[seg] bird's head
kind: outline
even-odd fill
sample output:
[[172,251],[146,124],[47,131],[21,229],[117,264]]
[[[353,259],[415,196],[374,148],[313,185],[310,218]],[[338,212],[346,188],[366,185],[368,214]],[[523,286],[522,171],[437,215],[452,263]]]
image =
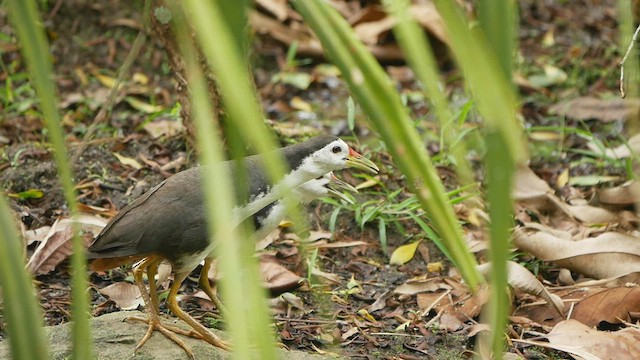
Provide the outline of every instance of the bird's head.
[[374,163],[354,150],[344,141],[338,137],[330,136],[318,136],[304,143],[310,145],[310,150],[300,164],[300,169],[311,174],[315,178],[332,171],[348,168],[354,168],[374,173],[378,173],[379,169]]

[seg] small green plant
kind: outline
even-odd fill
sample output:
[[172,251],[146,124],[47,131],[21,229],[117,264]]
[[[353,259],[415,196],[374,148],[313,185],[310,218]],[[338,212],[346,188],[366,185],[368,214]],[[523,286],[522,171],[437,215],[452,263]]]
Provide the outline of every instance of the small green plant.
[[[321,198],[322,201],[335,207],[329,219],[329,229],[333,233],[337,226],[338,217],[341,212],[349,212],[358,226],[363,229],[366,224],[377,224],[378,230],[378,236],[383,252],[388,256],[387,235],[387,228],[390,224],[401,236],[412,236],[407,230],[407,225],[410,223],[419,227],[427,238],[435,242],[437,246],[447,254],[446,249],[443,245],[440,238],[429,224],[425,212],[416,196],[409,193],[404,187],[391,191],[383,184],[379,184],[380,190],[371,190],[364,194],[369,200],[360,203],[350,194],[344,195],[353,198],[353,204],[332,198]],[[475,185],[468,186],[459,188],[447,193],[450,204],[454,205],[474,197],[476,192],[469,192]],[[377,181],[365,175],[368,181]]]

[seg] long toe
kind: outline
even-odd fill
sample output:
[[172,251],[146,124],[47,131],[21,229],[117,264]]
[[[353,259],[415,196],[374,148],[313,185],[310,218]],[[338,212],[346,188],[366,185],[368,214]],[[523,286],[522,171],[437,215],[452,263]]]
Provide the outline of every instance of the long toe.
[[231,350],[231,347],[229,343],[223,340],[219,337],[210,331],[205,331],[207,332],[201,332],[202,339],[215,346],[224,350],[229,351]]
[[192,337],[198,339],[203,339],[199,333],[191,330],[186,330],[176,327],[163,325],[160,321],[160,319],[155,317],[148,318],[138,317],[127,317],[125,321],[137,321],[146,323],[148,326],[147,330],[144,336],[137,345],[134,351],[135,352],[141,348],[151,336],[154,331],[158,331],[184,349],[190,359],[195,359],[195,358],[191,350],[182,339],[179,338],[176,334]]
[[[164,328],[174,333],[193,338],[201,340],[203,339],[201,335],[197,332],[193,330],[187,330],[176,326],[166,325],[160,325]],[[147,318],[134,316],[132,317],[128,317],[123,320],[128,321],[136,321],[145,323],[151,326],[151,321]]]

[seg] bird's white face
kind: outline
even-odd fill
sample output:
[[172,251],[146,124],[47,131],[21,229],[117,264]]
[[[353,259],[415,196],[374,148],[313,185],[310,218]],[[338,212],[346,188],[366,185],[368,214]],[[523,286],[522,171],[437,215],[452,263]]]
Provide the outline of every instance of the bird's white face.
[[309,160],[309,164],[318,170],[318,176],[323,175],[331,171],[343,169],[347,167],[347,158],[350,152],[350,148],[341,138],[333,141],[314,153]]

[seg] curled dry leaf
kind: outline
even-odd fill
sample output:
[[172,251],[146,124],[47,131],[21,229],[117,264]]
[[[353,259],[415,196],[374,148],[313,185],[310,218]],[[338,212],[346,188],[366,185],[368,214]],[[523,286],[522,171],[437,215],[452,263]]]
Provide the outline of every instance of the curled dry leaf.
[[588,205],[568,205],[567,208],[570,214],[576,219],[586,224],[607,224],[613,222],[615,222],[619,220],[618,216],[612,212],[602,208]]
[[276,228],[276,229],[263,238],[256,242],[255,250],[258,251],[266,249],[267,247],[280,238],[281,233],[281,229],[280,228]]
[[172,270],[172,267],[170,263],[166,260],[165,260],[160,263],[156,276],[156,283],[160,286],[164,284],[167,280],[171,274]]
[[[567,320],[557,324],[551,332],[546,337],[549,341],[552,348],[567,352],[585,358],[627,360],[637,359],[640,352],[640,329],[631,327],[616,332],[600,331],[595,330],[575,320]],[[568,351],[567,348],[574,348],[580,352]]]
[[463,325],[463,321],[462,321],[457,317],[451,314],[447,313],[443,313],[440,317],[439,320],[439,324],[441,329],[443,329],[448,332],[454,332],[460,329]]
[[535,200],[545,196],[545,195],[553,193],[553,189],[543,180],[538,177],[529,167],[520,167],[516,173],[513,191],[512,192],[514,199],[518,201],[531,200],[531,199]]
[[276,17],[278,21],[283,21],[287,19],[288,5],[286,0],[256,0],[257,4],[258,4],[266,10],[268,11]]
[[631,118],[636,118],[640,113],[640,100],[636,99],[615,99],[605,100],[592,97],[581,97],[554,105],[549,108],[549,113],[568,117],[577,120],[598,120],[606,123],[618,120],[625,120]]
[[325,242],[319,242],[321,241],[314,243],[313,243],[309,245],[309,247],[314,248],[341,248],[348,247],[363,246],[367,246],[370,244],[364,241],[338,241],[329,243]]
[[107,297],[115,303],[121,310],[130,310],[137,309],[139,306],[144,304],[139,288],[135,285],[127,282],[118,282],[98,290],[101,294]]
[[287,292],[284,293],[280,295],[281,300],[282,299],[289,305],[299,310],[304,310],[304,303],[301,298],[291,293]]
[[600,203],[604,204],[626,206],[632,205],[640,202],[640,183],[634,180],[627,182],[624,184],[616,187],[605,189],[599,189],[597,192],[598,199]]
[[373,312],[384,309],[386,306],[386,302],[393,294],[392,290],[387,290],[375,300],[375,302],[368,307],[368,312]]
[[596,153],[603,155],[609,158],[618,159],[622,159],[631,157],[632,155],[636,155],[640,153],[640,134],[636,134],[627,141],[627,143],[623,144],[612,149],[607,148],[602,150],[602,147],[595,143],[591,142],[587,145],[589,149]]
[[[204,291],[200,290],[190,295],[186,294],[182,294],[178,295],[177,300],[181,302],[192,300],[197,302],[198,306],[201,310],[208,311],[212,311],[216,309],[216,307],[214,303]],[[217,295],[216,291],[217,289],[213,287],[214,295]]]
[[622,321],[634,321],[630,317],[630,313],[636,313],[640,312],[640,286],[636,286],[608,288],[595,294],[588,296],[575,305],[571,317],[579,322],[588,326],[597,326],[600,322],[605,321],[612,324],[618,324]]
[[515,175],[512,193],[514,200],[530,209],[535,209],[539,211],[552,210],[557,210],[562,212],[569,216],[571,216],[566,204],[561,201],[554,193],[553,189],[543,180],[538,177],[529,167],[524,166],[519,168]]
[[25,240],[27,246],[31,245],[34,242],[38,241],[42,241],[45,239],[51,228],[50,226],[45,226],[30,230],[24,230],[23,233],[23,237]]
[[29,260],[27,267],[34,275],[39,275],[46,274],[54,270],[56,266],[68,258],[72,252],[73,224],[76,223],[79,227],[85,243],[87,245],[92,241],[94,236],[98,234],[106,225],[106,221],[100,217],[89,215],[79,215],[73,219],[67,218],[59,218],[51,227],[44,239],[38,246]]
[[453,288],[444,292],[437,291],[418,293],[416,300],[421,311],[424,315],[432,310],[442,315],[447,314],[455,316],[458,320],[464,322],[477,317],[480,313],[482,308],[489,298],[489,288],[485,285],[481,286],[475,294],[471,293],[467,286],[458,282],[448,279],[448,285]]
[[303,279],[299,276],[284,267],[275,261],[270,259],[261,259],[260,265],[260,269],[266,288],[270,290],[273,293],[281,293],[298,287]]
[[442,278],[436,277],[431,278],[419,278],[409,279],[408,281],[394,289],[394,294],[407,295],[414,295],[423,292],[431,292],[444,289],[445,290],[450,290],[452,287],[443,282]]
[[544,232],[539,232],[529,235],[519,228],[514,237],[515,246],[534,255],[541,260],[552,261],[561,266],[595,279],[615,278],[640,271],[640,238],[613,232],[604,233],[599,236],[576,241],[568,241]]
[[309,231],[308,241],[311,242],[315,242],[324,239],[330,239],[334,236],[331,232],[327,231]]
[[313,275],[321,279],[326,283],[327,282],[335,284],[341,284],[342,282],[340,278],[337,274],[329,273],[325,272],[321,270],[316,267],[315,266],[312,270],[312,275]]
[[158,120],[156,121],[150,122],[144,125],[144,129],[151,137],[155,139],[159,138],[163,136],[168,137],[172,137],[182,133],[186,130],[185,129],[181,122],[169,120]]
[[[531,272],[519,264],[512,261],[508,261],[507,264],[508,278],[508,282],[510,286],[525,293],[541,297],[554,307],[561,316],[564,311],[564,304],[561,298],[558,296],[549,292]],[[485,276],[489,276],[491,263],[486,263],[478,266],[478,270]]]

